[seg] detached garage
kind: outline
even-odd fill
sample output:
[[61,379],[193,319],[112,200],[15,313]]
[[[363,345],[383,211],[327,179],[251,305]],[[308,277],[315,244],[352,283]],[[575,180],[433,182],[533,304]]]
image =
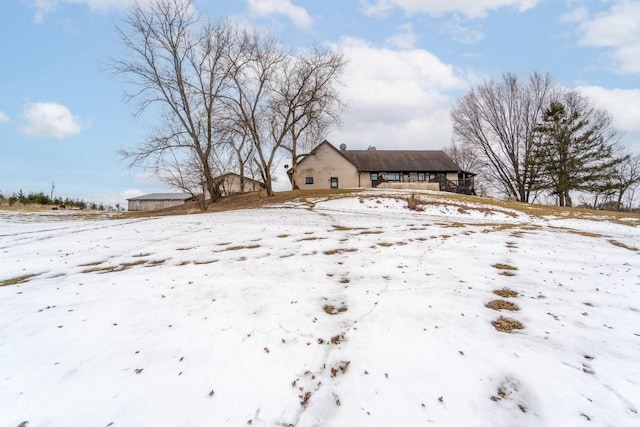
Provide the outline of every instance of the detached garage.
[[150,194],[128,199],[128,211],[136,211],[157,210],[182,205],[195,199],[192,195],[185,193],[154,193]]

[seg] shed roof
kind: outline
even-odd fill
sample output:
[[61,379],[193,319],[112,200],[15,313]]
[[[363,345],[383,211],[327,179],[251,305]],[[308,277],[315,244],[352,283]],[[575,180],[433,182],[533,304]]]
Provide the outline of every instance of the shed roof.
[[191,199],[194,197],[190,194],[186,193],[153,193],[151,194],[145,195],[127,199],[128,200],[137,200],[139,201],[144,200],[149,201],[170,200],[179,200],[186,201]]
[[383,172],[381,171],[413,172],[417,171],[444,172],[460,171],[459,166],[454,162],[441,150],[345,150],[340,152],[343,156],[353,163],[360,171]]

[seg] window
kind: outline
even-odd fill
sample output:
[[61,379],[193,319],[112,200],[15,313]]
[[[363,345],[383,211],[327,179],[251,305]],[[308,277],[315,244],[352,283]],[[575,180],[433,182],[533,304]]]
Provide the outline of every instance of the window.
[[336,177],[331,177],[330,180],[330,188],[333,189],[337,189],[339,188],[338,183],[338,178]]
[[307,176],[305,179],[305,184],[310,185],[310,184],[314,184],[314,178],[311,176]]
[[379,173],[375,172],[371,172],[370,174],[370,178],[372,182],[375,181],[377,181],[379,177]]
[[400,180],[400,173],[396,172],[389,172],[387,175],[387,180],[390,182],[399,182]]
[[425,180],[425,173],[423,172],[418,172],[417,175],[417,181],[420,182],[424,182]]

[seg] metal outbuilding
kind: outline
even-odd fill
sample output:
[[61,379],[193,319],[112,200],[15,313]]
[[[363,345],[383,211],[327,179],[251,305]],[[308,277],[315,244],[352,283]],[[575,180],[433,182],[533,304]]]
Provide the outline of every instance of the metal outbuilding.
[[128,211],[134,211],[157,210],[182,205],[190,201],[194,200],[194,198],[191,194],[183,193],[153,193],[128,199]]

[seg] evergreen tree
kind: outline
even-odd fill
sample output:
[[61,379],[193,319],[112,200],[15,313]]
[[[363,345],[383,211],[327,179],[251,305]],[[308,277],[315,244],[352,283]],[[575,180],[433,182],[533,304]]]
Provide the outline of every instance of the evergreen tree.
[[624,160],[615,156],[613,146],[619,137],[618,133],[613,127],[611,118],[606,112],[592,108],[586,99],[576,91],[567,91],[557,100],[552,101],[543,113],[542,120],[535,129],[536,136],[532,161],[539,167],[541,172],[537,183],[539,190],[547,190],[558,197],[559,206],[572,206],[570,191],[602,192],[610,190],[610,178],[616,165]]

